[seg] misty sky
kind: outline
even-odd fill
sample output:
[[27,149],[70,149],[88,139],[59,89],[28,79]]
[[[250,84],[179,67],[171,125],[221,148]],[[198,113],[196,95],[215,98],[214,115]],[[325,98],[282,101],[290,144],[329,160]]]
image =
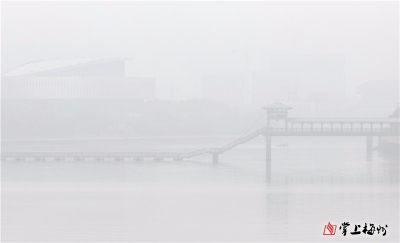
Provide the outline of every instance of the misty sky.
[[30,61],[45,59],[86,57],[84,58],[132,57],[133,61],[127,64],[127,76],[156,76],[159,98],[169,98],[171,86],[178,89],[177,98],[182,99],[200,97],[201,76],[221,72],[246,71],[247,61],[250,71],[263,71],[268,64],[269,56],[275,54],[337,54],[345,56],[347,89],[350,95],[356,86],[369,80],[399,79],[399,2],[213,2],[6,2],[2,2],[1,16],[2,26],[2,73]]

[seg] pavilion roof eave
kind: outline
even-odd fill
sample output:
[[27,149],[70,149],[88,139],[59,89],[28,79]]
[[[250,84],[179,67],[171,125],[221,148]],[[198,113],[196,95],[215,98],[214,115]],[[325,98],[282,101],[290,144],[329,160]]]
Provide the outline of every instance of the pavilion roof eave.
[[263,108],[263,109],[268,110],[276,110],[280,109],[283,110],[287,110],[292,109],[292,107],[285,105],[279,102],[275,102],[275,103],[268,105],[264,107]]

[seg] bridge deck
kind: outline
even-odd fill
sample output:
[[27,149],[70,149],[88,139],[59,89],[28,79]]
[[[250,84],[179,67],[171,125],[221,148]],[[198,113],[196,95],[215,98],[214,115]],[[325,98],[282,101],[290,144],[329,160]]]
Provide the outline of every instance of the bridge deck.
[[264,132],[265,135],[276,136],[399,136],[399,131],[389,128],[351,128],[293,128],[274,128],[270,129],[265,129]]
[[289,118],[288,117],[287,122],[300,123],[332,123],[336,124],[341,123],[345,124],[354,123],[367,123],[365,124],[372,123],[388,123],[390,124],[394,123],[398,123],[400,122],[400,118]]
[[384,128],[356,128],[351,129],[349,128],[305,128],[266,128],[266,127],[257,130],[244,137],[238,139],[220,148],[206,148],[186,153],[156,152],[29,152],[25,151],[21,152],[2,152],[1,155],[2,159],[9,158],[23,159],[28,158],[34,158],[38,159],[51,158],[59,159],[68,158],[74,158],[78,160],[85,158],[93,158],[97,159],[112,158],[116,159],[129,158],[143,159],[148,158],[158,159],[169,158],[180,160],[185,158],[189,158],[204,154],[221,154],[239,145],[247,142],[261,135],[268,136],[399,136],[399,132],[398,129]]

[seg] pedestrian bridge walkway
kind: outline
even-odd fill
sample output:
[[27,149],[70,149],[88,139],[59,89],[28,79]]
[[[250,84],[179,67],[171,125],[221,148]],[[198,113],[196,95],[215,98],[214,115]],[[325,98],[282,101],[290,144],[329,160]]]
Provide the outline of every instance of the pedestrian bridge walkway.
[[[270,128],[266,127],[259,129],[224,146],[219,148],[205,148],[189,152],[179,153],[181,152],[1,152],[2,161],[9,157],[15,160],[24,160],[31,157],[35,160],[44,160],[47,158],[52,158],[55,160],[63,160],[67,158],[72,158],[75,160],[83,160],[87,158],[91,158],[95,160],[102,160],[109,158],[116,160],[122,160],[125,158],[132,158],[136,160],[143,160],[147,158],[158,160],[168,159],[181,160],[205,154],[212,154],[214,163],[218,161],[218,155],[226,152],[241,144],[246,143],[255,138],[261,135],[266,137],[267,159],[271,151],[271,137],[274,136],[367,136],[367,149],[372,148],[372,136],[399,136],[399,119],[395,118],[388,118],[384,120],[374,120],[379,121],[380,127],[374,127],[374,121],[364,119],[359,128],[355,128],[353,124],[349,129],[342,125],[339,127],[334,127],[333,124],[343,124],[344,122],[339,120],[333,121],[326,120],[322,123],[327,123],[332,124],[330,128],[324,128],[320,120],[317,122],[321,124],[319,128],[312,125],[308,129],[303,124],[315,122],[315,120],[292,120],[292,122],[301,122],[303,126],[299,128],[294,127],[276,128]],[[362,125],[363,124],[370,124],[370,128]],[[388,125],[386,128],[384,124]]]

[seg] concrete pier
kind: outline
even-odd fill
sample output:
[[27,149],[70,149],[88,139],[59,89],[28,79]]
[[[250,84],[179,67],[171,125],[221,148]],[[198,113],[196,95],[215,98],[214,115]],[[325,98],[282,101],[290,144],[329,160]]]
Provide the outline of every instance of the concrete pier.
[[267,135],[265,136],[266,146],[266,170],[267,182],[270,182],[271,180],[271,155],[272,151],[271,142],[271,136]]
[[271,143],[271,136],[267,135],[265,136],[266,146],[266,161],[271,161],[271,154],[272,150]]

